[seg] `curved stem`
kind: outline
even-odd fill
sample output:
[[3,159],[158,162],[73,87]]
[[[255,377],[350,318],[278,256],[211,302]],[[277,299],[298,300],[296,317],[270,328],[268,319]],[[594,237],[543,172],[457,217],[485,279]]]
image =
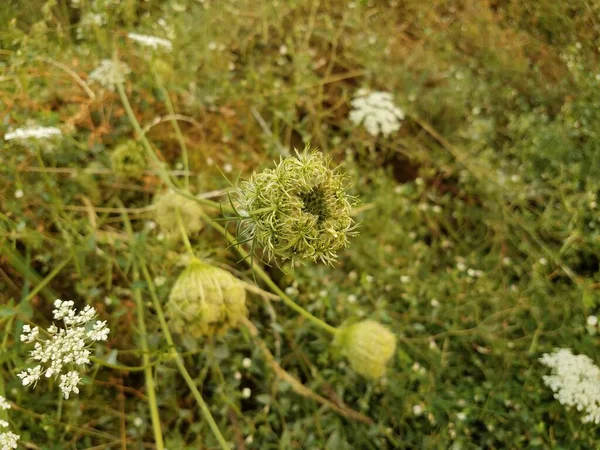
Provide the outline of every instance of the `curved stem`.
[[183,359],[177,350],[164,315],[160,302],[156,293],[152,278],[145,264],[144,260],[140,258],[140,266],[150,292],[163,333],[180,372],[197,402],[204,418],[208,423],[212,431],[223,450],[231,450],[223,436],[207,405],[197,387],[193,379],[190,375],[185,366]]
[[149,157],[155,164],[159,175],[163,182],[171,189],[180,195],[193,200],[203,205],[219,209],[223,209],[222,203],[196,197],[188,192],[180,189],[173,183],[168,172],[165,168],[152,147],[137,119],[129,101],[122,83],[117,83],[116,86],[127,115],[134,129],[138,135]]
[[[260,266],[253,264],[251,267],[256,274],[281,298],[283,302],[300,314],[305,318],[326,331],[332,334],[336,334],[338,329],[313,315],[292,300],[269,276]],[[228,233],[226,229],[211,218],[206,213],[202,213],[204,217],[210,225],[226,238],[226,239],[237,251],[244,260],[246,260],[250,257],[249,253],[236,243],[235,239],[232,235]]]
[[194,257],[195,255],[185,228],[179,207],[177,207],[176,210],[176,217],[179,229],[186,249],[191,257]]
[[152,70],[156,81],[160,90],[162,91],[169,114],[171,117],[171,121],[181,148],[184,167],[186,173],[185,176],[185,188],[189,190],[189,160],[187,147],[182,133],[176,118],[176,114],[168,92],[163,83],[161,76],[157,73],[155,68],[152,65]]

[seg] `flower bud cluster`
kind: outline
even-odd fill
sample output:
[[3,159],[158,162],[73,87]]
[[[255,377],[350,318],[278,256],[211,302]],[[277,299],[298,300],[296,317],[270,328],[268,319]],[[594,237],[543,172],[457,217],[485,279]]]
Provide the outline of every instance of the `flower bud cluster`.
[[147,167],[147,162],[142,149],[135,140],[130,140],[117,146],[113,151],[111,155],[111,163],[113,170],[118,176],[136,178],[141,176]]
[[197,233],[203,228],[202,215],[202,208],[196,201],[185,197],[173,191],[167,191],[165,194],[157,194],[154,200],[155,210],[155,219],[165,236],[172,239],[179,237],[181,233],[178,215],[180,216],[183,227],[185,231],[189,236]]
[[338,331],[334,341],[334,345],[340,348],[343,355],[347,357],[352,368],[358,373],[366,378],[373,379],[378,379],[385,373],[386,367],[389,362],[395,353],[396,347],[396,337],[389,329],[377,322],[372,320],[366,320],[343,327]]
[[249,180],[241,183],[237,193],[240,214],[245,234],[264,248],[269,260],[276,255],[283,259],[319,261],[329,264],[335,262],[339,250],[348,247],[348,237],[353,234],[354,222],[350,215],[351,208],[356,200],[347,193],[347,187],[344,175],[339,170],[330,167],[330,160],[325,159],[322,153],[307,147],[302,153],[297,153],[296,157],[283,158],[275,168],[253,174]]
[[227,271],[207,264],[195,258],[185,270],[181,273],[172,289],[166,308],[166,314],[171,326],[174,331],[191,335],[197,337],[219,333],[236,326],[247,316],[247,310],[245,304],[246,295],[244,286],[241,282]]

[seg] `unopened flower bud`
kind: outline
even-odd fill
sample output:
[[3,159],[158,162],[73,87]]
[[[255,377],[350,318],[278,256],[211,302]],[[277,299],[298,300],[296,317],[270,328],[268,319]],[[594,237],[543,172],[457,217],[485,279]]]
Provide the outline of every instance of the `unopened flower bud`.
[[155,198],[154,202],[155,206],[155,219],[164,235],[170,238],[181,236],[181,232],[180,228],[178,214],[181,218],[181,221],[186,232],[189,235],[195,234],[203,228],[203,223],[201,219],[202,209],[200,205],[193,200],[180,195],[173,191],[169,191],[163,194],[158,194]]
[[136,178],[141,176],[146,169],[147,163],[142,148],[134,140],[129,140],[117,146],[111,154],[111,163],[113,171],[120,177],[127,177]]
[[180,275],[172,289],[166,309],[166,315],[174,331],[197,337],[222,332],[231,327],[237,326],[247,315],[247,310],[245,304],[246,293],[242,282],[226,271],[207,264],[195,258]]
[[394,355],[396,347],[396,337],[389,329],[377,322],[372,320],[366,320],[343,327],[338,331],[333,345],[339,346],[343,355],[347,357],[351,366],[356,372],[365,377],[371,379],[378,379],[384,374],[387,364]]

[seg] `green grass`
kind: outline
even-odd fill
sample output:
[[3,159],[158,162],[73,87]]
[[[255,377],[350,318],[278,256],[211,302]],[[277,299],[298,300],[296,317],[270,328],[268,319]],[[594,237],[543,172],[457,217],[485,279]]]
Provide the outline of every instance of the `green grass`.
[[[593,1],[313,1],[44,1],[4,0],[0,13],[0,76],[1,134],[29,123],[62,128],[65,137],[49,150],[0,140],[0,390],[14,405],[7,416],[26,449],[159,448],[151,417],[158,414],[166,449],[220,448],[197,398],[205,401],[226,442],[238,449],[423,449],[519,448],[584,449],[598,447],[599,429],[557,403],[541,378],[549,371],[537,361],[542,354],[563,346],[597,360],[598,334],[585,321],[600,308],[600,66],[600,3]],[[228,204],[223,190],[309,143],[342,164],[361,204],[352,211],[360,230],[335,267],[262,262],[257,247],[254,271],[209,221],[191,241],[194,254],[269,292],[279,288],[318,319],[336,327],[358,318],[372,318],[388,326],[398,337],[398,349],[385,378],[375,383],[357,376],[331,346],[331,336],[274,296],[252,287],[248,300],[250,325],[202,340],[178,335],[172,347],[160,312],[182,267],[187,248],[181,240],[163,239],[153,226],[153,194],[165,190],[165,176],[153,159],[141,178],[120,178],[111,170],[111,151],[138,135],[119,95],[90,82],[89,74],[104,58],[124,61],[132,68],[123,89],[150,145],[180,188],[186,186],[185,166],[189,163],[189,190]],[[15,375],[27,365],[29,347],[18,340],[23,323],[50,326],[55,297],[95,306],[112,331],[106,346],[97,346],[97,363],[89,368],[80,395],[61,401],[57,383],[43,379],[34,390],[23,388]],[[407,116],[399,132],[376,139],[349,121],[350,100],[360,87],[391,92]],[[130,30],[172,39],[173,53],[157,53],[125,39]],[[221,212],[207,205],[204,212],[216,220]]]

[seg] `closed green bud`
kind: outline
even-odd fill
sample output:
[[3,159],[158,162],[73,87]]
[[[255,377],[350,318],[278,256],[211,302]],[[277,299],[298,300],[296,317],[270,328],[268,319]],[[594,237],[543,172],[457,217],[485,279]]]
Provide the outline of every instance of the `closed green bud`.
[[154,201],[155,207],[155,219],[161,230],[167,238],[181,237],[181,231],[178,216],[179,214],[184,229],[188,236],[199,232],[203,227],[203,223],[201,219],[202,212],[202,208],[196,201],[178,194],[173,191],[168,191],[163,194],[157,194]]
[[120,177],[125,177],[136,178],[141,176],[148,166],[142,148],[134,140],[129,140],[117,146],[113,151],[111,155],[111,163],[113,171]]
[[171,64],[162,59],[155,59],[152,63],[156,72],[156,75],[160,77],[163,83],[168,83],[172,79],[173,73],[173,68]]
[[338,331],[334,341],[334,345],[340,348],[341,352],[349,361],[352,368],[358,373],[366,378],[375,380],[381,377],[385,372],[386,366],[395,353],[396,347],[396,337],[389,329],[377,322],[372,320],[366,320],[343,327]]
[[355,198],[348,194],[345,177],[339,170],[330,167],[330,160],[325,159],[322,153],[307,147],[304,152],[281,160],[274,169],[267,169],[260,173],[254,173],[249,180],[240,184],[237,194],[241,219],[246,226],[245,231],[251,240],[255,241],[264,248],[268,257],[272,258],[276,255],[283,259],[320,261],[329,264],[335,262],[339,250],[348,246],[348,237],[352,235],[355,227],[350,214]]
[[246,294],[242,282],[225,270],[207,264],[195,258],[180,275],[172,288],[166,308],[166,316],[173,330],[182,334],[188,334],[194,337],[217,334],[237,325],[246,318],[248,313],[245,304]]

